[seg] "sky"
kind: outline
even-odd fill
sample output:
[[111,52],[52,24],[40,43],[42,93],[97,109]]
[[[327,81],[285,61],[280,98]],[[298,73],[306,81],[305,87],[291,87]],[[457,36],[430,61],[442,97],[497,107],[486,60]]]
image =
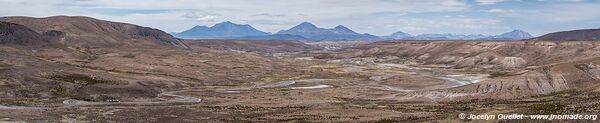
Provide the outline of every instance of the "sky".
[[0,16],[21,16],[44,17],[60,15],[77,16],[87,16],[105,20],[130,23],[160,29],[167,32],[180,32],[198,25],[211,26],[219,22],[228,21],[241,24],[248,24],[260,30],[270,32],[276,32],[283,29],[288,29],[302,22],[310,22],[320,27],[327,28],[343,25],[357,32],[378,35],[387,35],[399,31],[414,34],[439,33],[494,35],[519,29],[529,32],[533,35],[537,36],[552,32],[580,29],[600,28],[600,0],[0,0]]

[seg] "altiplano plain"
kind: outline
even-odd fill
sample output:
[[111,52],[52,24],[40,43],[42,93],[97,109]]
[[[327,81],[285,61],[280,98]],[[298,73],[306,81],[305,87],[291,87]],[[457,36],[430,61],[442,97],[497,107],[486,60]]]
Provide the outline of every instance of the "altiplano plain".
[[488,113],[555,114],[576,113],[597,115],[600,111],[600,51],[600,43],[593,41],[409,41],[349,42],[319,42],[307,43],[296,41],[185,40],[176,38],[159,30],[127,24],[74,16],[56,16],[45,18],[15,17],[2,17],[0,25],[0,121],[53,122],[465,122],[469,121],[456,116],[461,113],[482,114]]

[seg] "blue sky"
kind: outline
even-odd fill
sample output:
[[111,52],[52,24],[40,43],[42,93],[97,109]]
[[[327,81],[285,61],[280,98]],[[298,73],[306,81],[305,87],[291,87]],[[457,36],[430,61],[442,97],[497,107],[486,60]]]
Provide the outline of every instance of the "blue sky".
[[600,0],[299,0],[295,1],[287,0],[0,0],[0,16],[27,16],[42,17],[58,15],[87,16],[114,21],[131,23],[161,29],[167,32],[179,32],[190,28],[196,25],[211,25],[224,21],[229,21],[242,24],[249,24],[260,30],[271,32],[276,32],[282,29],[288,29],[304,21],[312,22],[320,27],[330,28],[339,25],[344,25],[360,33],[368,33],[378,35],[386,35],[399,31],[415,34],[434,33],[479,34],[493,35],[517,29],[525,30],[537,36],[552,32],[568,30],[592,28],[600,28]]

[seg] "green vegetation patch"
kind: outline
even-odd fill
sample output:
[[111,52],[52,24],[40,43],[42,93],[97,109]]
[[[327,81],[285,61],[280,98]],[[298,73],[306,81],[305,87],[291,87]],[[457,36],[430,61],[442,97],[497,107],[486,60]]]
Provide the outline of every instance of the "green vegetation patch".
[[134,54],[126,54],[121,57],[128,58],[134,58],[137,56]]
[[493,78],[502,77],[509,76],[511,75],[507,72],[495,72],[488,74],[490,75],[489,78]]

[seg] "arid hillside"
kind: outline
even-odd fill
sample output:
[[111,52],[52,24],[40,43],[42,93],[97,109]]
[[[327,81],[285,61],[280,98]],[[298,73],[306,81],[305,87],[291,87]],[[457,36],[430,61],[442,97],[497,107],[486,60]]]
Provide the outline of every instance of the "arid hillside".
[[[0,44],[7,45],[33,46],[38,46],[42,45],[49,44],[49,40],[52,40],[51,36],[56,36],[59,34],[55,35],[44,35],[36,32],[22,25],[17,24],[13,23],[4,22],[0,22]],[[52,32],[47,32],[45,33],[49,34]]]
[[464,71],[484,73],[489,73],[491,78],[477,83],[455,88],[417,92],[407,97],[411,99],[444,100],[485,99],[520,99],[560,92],[567,90],[589,91],[597,89],[600,84],[596,66],[600,56],[600,43],[591,41],[572,41],[568,42],[546,41],[388,41],[360,45],[356,47],[339,50],[332,53],[321,53],[316,57],[326,59],[355,58],[375,58],[376,62],[400,63],[441,68],[446,68]]
[[152,46],[150,47],[163,46],[160,44],[165,44],[164,46],[174,46],[184,48],[188,47],[178,39],[160,30],[156,29],[129,24],[100,20],[92,18],[80,16],[54,16],[52,17],[43,18],[21,17],[1,17],[0,21],[14,23],[23,25],[41,34],[46,32],[57,31],[65,34],[64,38],[61,38],[60,43],[68,46],[72,46],[84,48],[111,47],[135,47]]
[[[96,101],[117,100],[131,100],[137,98],[155,98],[160,90],[189,87],[197,85],[235,85],[255,81],[268,77],[279,77],[275,73],[287,72],[288,74],[281,76],[296,75],[303,72],[295,67],[305,63],[294,63],[253,54],[248,54],[204,48],[198,48],[188,49],[188,45],[159,30],[128,24],[105,21],[86,17],[76,17],[59,16],[46,18],[12,17],[2,17],[0,21],[8,21],[20,23],[0,22],[1,37],[0,54],[1,87],[0,97],[9,98],[71,98]],[[299,42],[288,42],[292,44],[286,48],[291,48],[296,46],[313,47]],[[268,47],[268,43],[255,45],[257,46]],[[276,50],[284,50],[280,48]]]
[[560,42],[548,41],[388,41],[386,42],[378,42],[362,45],[352,48],[341,50],[339,54],[334,55],[338,57],[368,57],[372,56],[377,57],[392,56],[399,57],[395,59],[391,59],[392,62],[413,62],[428,65],[441,65],[452,68],[462,68],[474,70],[491,70],[495,71],[500,70],[509,70],[521,69],[527,67],[536,67],[558,63],[582,60],[600,56],[600,48],[596,48],[600,43],[596,42],[588,41]]
[[544,41],[599,41],[600,39],[600,29],[585,29],[581,30],[575,30],[569,31],[555,32],[531,39],[531,40]]

